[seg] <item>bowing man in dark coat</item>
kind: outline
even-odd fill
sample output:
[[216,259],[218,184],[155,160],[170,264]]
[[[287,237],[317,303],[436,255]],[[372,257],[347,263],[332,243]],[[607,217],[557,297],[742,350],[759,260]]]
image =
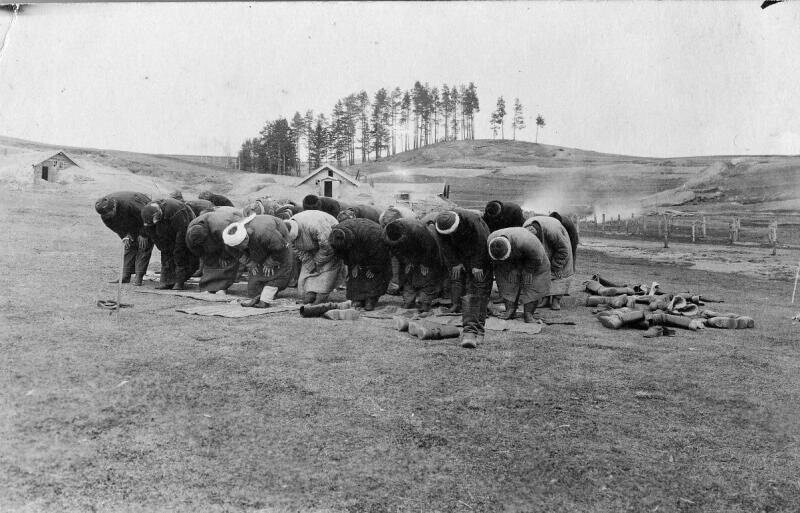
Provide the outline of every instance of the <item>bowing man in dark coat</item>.
[[234,207],[218,207],[214,210],[202,213],[191,221],[187,229],[186,240],[188,249],[201,260],[200,289],[215,292],[228,289],[236,281],[239,265],[237,255],[226,247],[223,241],[223,231],[232,223],[241,219],[241,213]]
[[310,194],[304,197],[302,206],[304,210],[320,210],[325,212],[337,219],[340,213],[346,206],[343,205],[338,201],[332,198]]
[[375,206],[359,204],[360,205],[353,205],[342,209],[336,219],[341,222],[347,219],[362,218],[371,220],[379,224],[381,212]]
[[251,214],[247,217],[228,226],[223,233],[223,241],[239,257],[239,263],[248,269],[248,294],[251,298],[250,302],[243,303],[243,306],[257,306],[264,287],[273,287],[271,297],[295,282],[298,270],[295,257],[289,245],[289,232],[284,222],[275,216]]
[[462,329],[461,346],[467,348],[474,348],[483,341],[487,308],[493,281],[492,266],[488,251],[487,240],[490,233],[487,225],[479,214],[466,210],[457,208],[439,213],[436,219],[436,229],[440,237],[445,260],[451,266],[451,279],[459,279],[462,274],[466,274],[465,293],[462,303]]
[[483,218],[489,228],[492,232],[500,229],[512,227],[521,227],[525,219],[523,213],[522,209],[518,204],[510,202],[491,201],[487,203],[484,211]]
[[192,210],[187,204],[171,198],[166,198],[147,204],[142,210],[142,219],[145,229],[161,253],[161,261],[162,265],[160,282],[156,289],[170,289],[183,290],[185,281],[198,269],[199,260],[188,248],[186,242],[186,234],[188,226],[195,216]]
[[234,205],[232,201],[226,197],[209,191],[202,191],[198,196],[199,199],[209,201],[216,206],[229,206],[233,207]]
[[368,219],[356,218],[343,221],[332,228],[329,238],[329,242],[335,253],[347,266],[347,286],[346,296],[357,307],[363,306],[365,310],[374,310],[381,295],[385,294],[392,274],[389,249],[384,240],[381,228],[377,222]]
[[443,258],[434,226],[429,226],[422,220],[402,218],[391,222],[384,227],[384,239],[388,245],[392,256],[396,257],[405,269],[405,281],[403,291],[404,308],[411,308],[415,306],[421,311],[430,311],[432,303],[440,294],[447,279],[447,268]]
[[151,201],[146,194],[128,191],[120,191],[102,197],[95,204],[95,208],[105,225],[121,238],[125,247],[123,269],[123,283],[131,282],[131,275],[135,273],[133,284],[137,286],[141,285],[150,260],[153,244],[152,240],[145,235],[141,214],[141,209]]

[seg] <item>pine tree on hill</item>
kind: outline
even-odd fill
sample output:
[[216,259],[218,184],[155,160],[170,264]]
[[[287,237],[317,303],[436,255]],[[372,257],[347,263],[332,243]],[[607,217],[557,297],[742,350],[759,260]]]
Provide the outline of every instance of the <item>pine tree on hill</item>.
[[545,125],[545,119],[540,115],[542,114],[538,114],[536,120],[536,126],[537,128],[536,133],[536,137],[535,142],[538,143],[538,136],[539,128],[542,127],[542,129]]
[[497,132],[496,131],[498,127],[501,135],[501,139],[504,139],[504,119],[506,114],[505,103],[504,97],[500,96],[497,101],[496,109],[492,115],[492,123],[494,127],[493,131]]
[[522,130],[526,127],[524,115],[524,110],[523,106],[520,101],[519,98],[515,98],[514,103],[514,110],[512,122],[513,136],[513,140],[516,140],[516,130]]

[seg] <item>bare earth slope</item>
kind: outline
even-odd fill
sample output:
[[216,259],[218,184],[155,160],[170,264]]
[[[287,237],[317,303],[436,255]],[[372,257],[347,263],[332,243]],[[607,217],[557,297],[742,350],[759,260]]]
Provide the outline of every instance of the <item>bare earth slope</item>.
[[784,211],[799,208],[800,156],[718,156],[663,159],[614,155],[519,141],[478,140],[441,143],[398,154],[374,163],[353,166],[376,181],[442,181],[443,176],[451,185],[451,199],[467,207],[481,207],[487,201],[498,198],[516,201],[534,210],[560,209],[569,210],[580,206],[599,208],[618,204],[617,210],[636,210],[654,207],[677,207],[687,210],[710,210]]

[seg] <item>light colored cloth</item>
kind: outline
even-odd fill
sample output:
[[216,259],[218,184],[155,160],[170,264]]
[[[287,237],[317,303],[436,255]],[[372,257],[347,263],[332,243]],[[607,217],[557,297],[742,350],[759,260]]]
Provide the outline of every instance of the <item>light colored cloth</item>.
[[300,305],[295,304],[294,300],[290,299],[278,299],[270,302],[270,306],[266,308],[243,308],[239,302],[231,302],[224,304],[202,305],[189,305],[176,308],[176,311],[189,314],[204,316],[217,316],[231,318],[238,318],[285,312],[296,311],[300,309]]
[[513,227],[498,230],[490,234],[487,241],[487,247],[497,238],[505,238],[510,244],[510,255],[505,260],[493,260],[495,277],[500,295],[506,301],[515,301],[519,293],[518,305],[540,300],[551,292],[551,276],[549,259],[543,246],[537,237],[525,228]]
[[526,228],[533,226],[541,232],[538,236],[550,260],[551,274],[550,295],[564,295],[568,294],[574,272],[572,250],[570,238],[563,224],[556,219],[548,216],[533,216],[525,221],[524,226]]
[[307,210],[294,215],[291,219],[297,222],[299,235],[289,244],[301,262],[301,267],[297,287],[300,294],[308,292],[321,293],[329,293],[342,283],[345,276],[345,269],[341,259],[337,258],[329,242],[331,230],[339,222],[332,216],[322,211],[316,210]]

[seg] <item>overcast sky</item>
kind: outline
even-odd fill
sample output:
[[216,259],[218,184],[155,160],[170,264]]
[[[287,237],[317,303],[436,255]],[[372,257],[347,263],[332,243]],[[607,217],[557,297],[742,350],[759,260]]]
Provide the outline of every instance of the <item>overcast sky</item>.
[[[372,95],[381,87],[410,89],[416,79],[434,85],[475,82],[482,108],[476,120],[476,138],[491,138],[487,120],[501,94],[510,105],[517,96],[525,106],[529,127],[518,138],[533,140],[535,115],[540,112],[547,121],[539,142],[616,153],[647,156],[800,153],[800,2],[785,2],[761,11],[756,0],[735,2],[607,2],[415,3],[109,4],[37,5],[23,11],[9,34],[0,64],[0,134],[57,144],[164,153],[235,154],[244,138],[255,136],[265,121],[311,109],[329,114],[337,99],[363,89]],[[11,25],[11,14],[0,12],[0,35]]]

